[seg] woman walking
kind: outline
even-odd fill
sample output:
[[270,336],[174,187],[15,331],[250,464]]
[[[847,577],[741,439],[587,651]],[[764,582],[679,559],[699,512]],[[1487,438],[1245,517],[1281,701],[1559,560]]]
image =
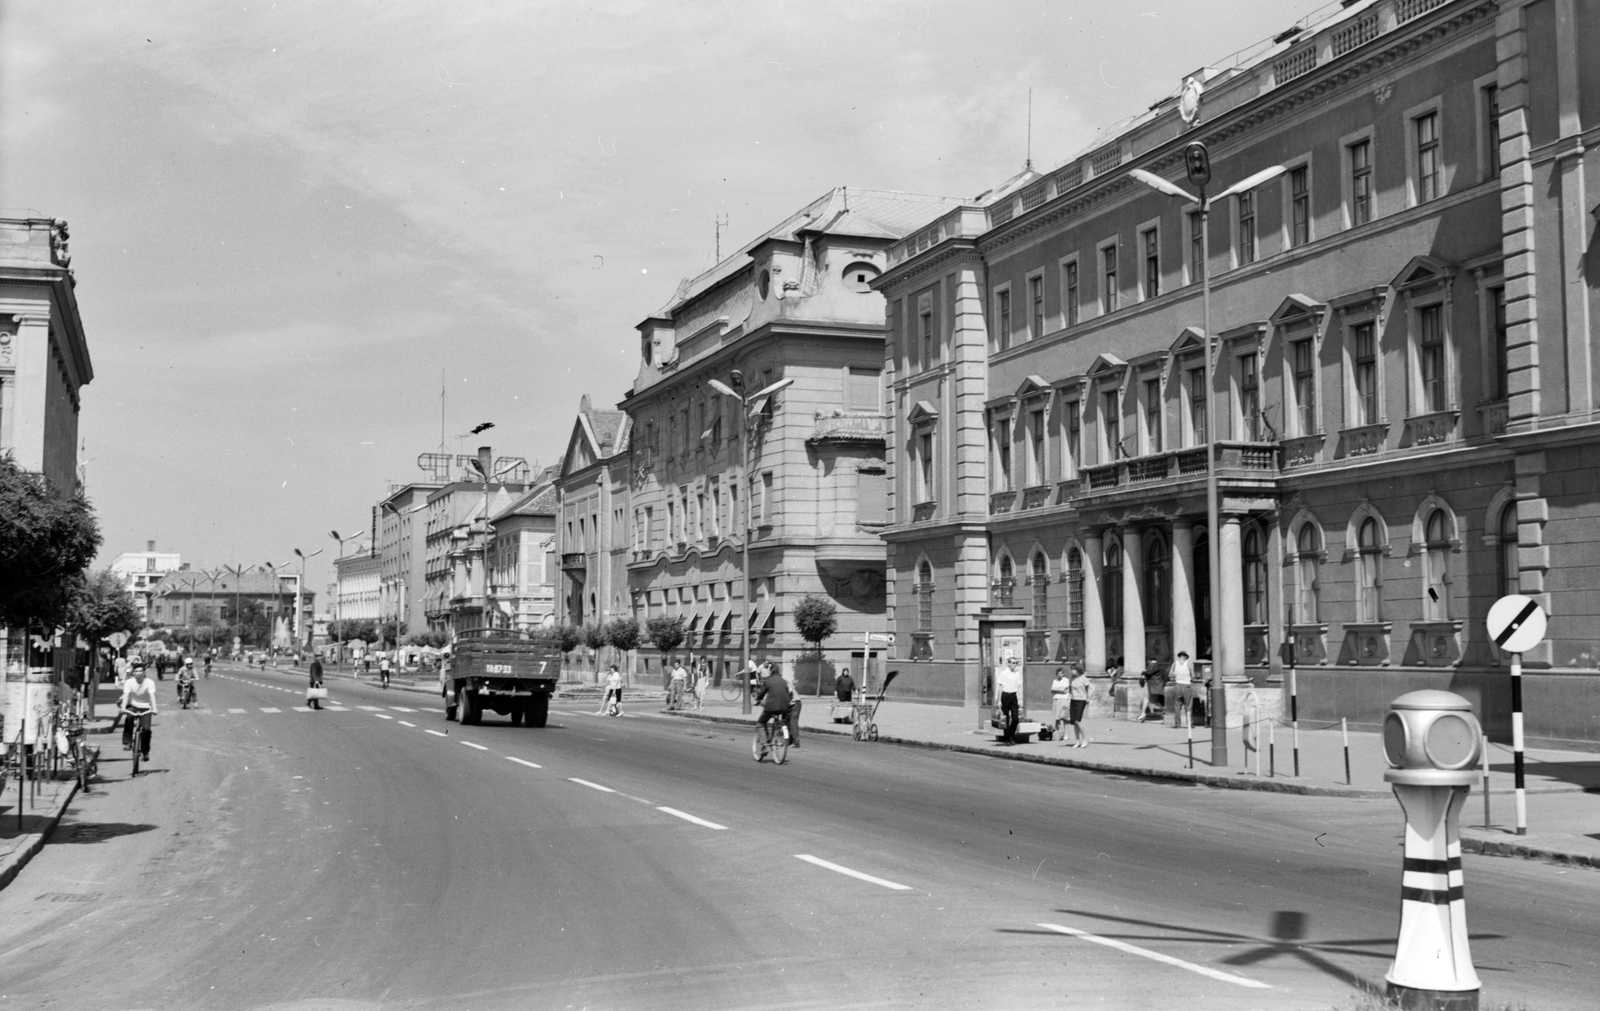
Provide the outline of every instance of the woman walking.
[[1081,660],[1076,662],[1071,679],[1068,684],[1068,720],[1074,731],[1075,739],[1072,746],[1078,748],[1087,747],[1090,742],[1083,729],[1082,721],[1090,695],[1091,685]]

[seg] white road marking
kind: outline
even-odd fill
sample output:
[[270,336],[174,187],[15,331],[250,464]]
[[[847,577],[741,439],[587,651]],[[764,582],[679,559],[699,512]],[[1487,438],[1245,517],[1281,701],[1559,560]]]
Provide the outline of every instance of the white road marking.
[[518,758],[511,756],[504,756],[509,760],[528,767],[536,769],[544,768],[537,764]]
[[328,711],[332,711],[343,712],[350,711],[348,707],[333,705],[325,707]]
[[263,707],[259,710],[264,713],[280,713],[282,709],[270,707]]
[[707,828],[715,830],[727,830],[727,826],[721,825],[689,814],[671,807],[657,806],[657,810]]
[[376,717],[388,720],[392,720],[395,718],[381,713],[376,713]]
[[382,707],[366,705],[360,705],[356,708],[366,711],[375,712],[381,711]]
[[401,725],[408,727],[415,728],[417,725],[404,720],[398,720],[397,722]]
[[243,714],[247,712],[247,710],[242,708],[231,708],[226,711],[231,714]]
[[1041,928],[1076,937],[1132,954],[1138,955],[1161,963],[1188,970],[1218,980],[1250,988],[1272,988],[1268,984],[1193,963],[1114,939],[1096,935],[1080,929],[1051,923],[1038,923]]
[[569,781],[603,792],[610,793],[617,792],[611,788],[581,779],[569,777]]
[[413,713],[417,711],[416,709],[396,706],[390,706],[390,710],[408,713]]
[[487,747],[473,742],[462,740],[459,743],[477,750],[484,751],[490,750]]
[[307,706],[300,706],[296,707],[291,707],[293,711],[306,712],[310,712],[314,711],[311,707]]
[[797,854],[797,858],[820,867],[848,876],[894,890],[914,890],[910,887],[870,875],[806,854]]
[[425,727],[425,732],[429,734],[442,737],[447,737],[448,735],[446,733],[431,729],[426,729]]

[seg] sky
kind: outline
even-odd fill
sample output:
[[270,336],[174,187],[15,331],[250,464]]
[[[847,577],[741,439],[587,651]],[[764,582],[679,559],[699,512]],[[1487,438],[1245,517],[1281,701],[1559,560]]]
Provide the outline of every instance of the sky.
[[[618,403],[638,371],[638,322],[668,301],[679,281],[714,265],[717,219],[729,252],[837,184],[971,197],[1018,173],[1030,151],[1036,168],[1052,167],[1177,88],[1182,78],[1331,5],[1324,0],[988,0],[984,3],[738,2],[476,3],[471,0],[63,3],[58,0],[0,0],[0,207],[69,221],[77,295],[96,375],[82,395],[80,459],[105,540],[100,563],[153,541],[196,567],[291,562],[294,549],[315,552],[306,583],[320,593],[331,579],[332,531],[359,533],[391,483],[422,479],[416,456],[440,448],[467,453],[480,444],[545,465],[559,461],[584,392],[600,407]],[[460,438],[488,420],[485,436]]]

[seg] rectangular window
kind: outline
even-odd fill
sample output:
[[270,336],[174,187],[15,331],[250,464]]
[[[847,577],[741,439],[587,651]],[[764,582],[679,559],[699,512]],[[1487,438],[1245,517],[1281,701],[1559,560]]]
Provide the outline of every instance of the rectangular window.
[[1070,327],[1079,323],[1079,271],[1078,264],[1075,260],[1064,265],[1064,309],[1065,325]]
[[1237,266],[1244,266],[1254,262],[1256,258],[1256,217],[1254,191],[1248,191],[1237,195],[1236,199],[1238,212],[1237,225]]
[[1075,401],[1065,403],[1066,419],[1066,435],[1063,448],[1063,478],[1076,477],[1082,458],[1080,402]]
[[717,537],[722,536],[721,497],[721,489],[718,480],[714,478],[709,481],[710,492],[709,497],[710,509],[711,535]]
[[1315,368],[1314,341],[1308,338],[1292,343],[1292,348],[1295,406],[1297,411],[1298,433],[1303,436],[1315,434],[1318,430],[1315,397]]
[[1252,441],[1260,441],[1260,400],[1258,356],[1254,353],[1239,357],[1241,430],[1245,439]]
[[1353,376],[1356,423],[1360,425],[1376,425],[1379,419],[1376,370],[1377,366],[1374,323],[1368,322],[1355,325],[1352,332],[1354,345],[1353,364]]
[[1011,452],[1011,427],[1009,418],[996,419],[994,431],[995,433],[996,491],[1007,491],[1012,489]]
[[1416,153],[1416,197],[1418,204],[1430,201],[1440,196],[1441,172],[1437,112],[1431,112],[1418,117],[1413,121],[1415,133]]
[[1189,226],[1189,283],[1198,283],[1204,279],[1206,269],[1204,243],[1204,222],[1200,211],[1194,211],[1187,215]]
[[1103,393],[1102,398],[1102,422],[1104,458],[1102,462],[1109,463],[1122,457],[1120,425],[1120,405],[1118,392],[1114,390]]
[[1045,332],[1044,299],[1044,278],[1040,276],[1033,276],[1028,279],[1030,306],[1030,319],[1031,323],[1030,338],[1037,339],[1043,336]]
[[918,597],[918,631],[931,632],[934,626],[933,603],[934,585],[930,582],[923,582],[917,587]]
[[1118,307],[1118,262],[1117,247],[1115,243],[1101,249],[1102,265],[1102,310],[1106,313],[1114,312]]
[[1160,293],[1159,230],[1152,227],[1141,234],[1144,263],[1144,298],[1149,299],[1157,297]]
[[1146,380],[1144,386],[1145,431],[1146,451],[1150,454],[1156,454],[1163,451],[1162,427],[1162,404],[1159,378]]
[[921,361],[922,367],[927,368],[934,363],[933,320],[931,308],[919,315]]
[[1500,136],[1498,86],[1490,84],[1482,90],[1486,120],[1485,125],[1485,136],[1488,149],[1486,153],[1486,165],[1488,178],[1497,178],[1501,172],[1500,153]]
[[749,518],[740,516],[738,505],[738,484],[731,480],[728,485],[730,526],[745,523]]
[[760,499],[758,509],[762,525],[771,525],[775,517],[776,508],[776,501],[773,496],[774,482],[774,474],[771,470],[761,474]]
[[934,500],[934,445],[933,430],[926,429],[918,434],[918,457],[920,486],[918,489],[917,502],[928,502]]
[[996,328],[995,341],[998,350],[1006,350],[1009,346],[1011,330],[1011,296],[1009,288],[996,292]]
[[1204,366],[1188,369],[1189,410],[1191,439],[1191,445],[1203,445],[1208,441],[1207,410],[1208,399]]
[[695,514],[696,540],[704,540],[706,533],[706,495],[702,492],[696,494],[696,509]]
[[1491,378],[1491,397],[1495,400],[1507,400],[1509,395],[1508,374],[1506,310],[1505,287],[1497,287],[1489,290],[1493,331],[1492,337],[1493,345],[1492,349],[1494,374]]
[[1029,413],[1030,465],[1029,482],[1030,486],[1042,485],[1047,479],[1047,468],[1046,461],[1047,443],[1045,425],[1045,413],[1042,408]]
[[1309,166],[1302,165],[1291,169],[1289,176],[1289,184],[1291,211],[1290,246],[1297,247],[1310,242]]
[[1353,227],[1367,223],[1372,219],[1372,180],[1371,141],[1363,140],[1349,146],[1351,207],[1350,218]]
[[880,392],[881,370],[851,367],[847,371],[845,398],[845,410],[856,412],[878,413],[881,409],[881,397]]
[[1423,410],[1433,414],[1448,409],[1446,380],[1444,335],[1442,322],[1443,314],[1442,306],[1435,305],[1422,308],[1418,313],[1419,331],[1419,360]]

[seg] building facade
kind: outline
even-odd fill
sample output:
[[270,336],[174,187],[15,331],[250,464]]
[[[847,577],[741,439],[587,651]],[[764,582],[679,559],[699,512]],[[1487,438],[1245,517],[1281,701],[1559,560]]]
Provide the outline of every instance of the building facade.
[[[182,569],[165,575],[150,587],[151,595],[149,626],[153,628],[170,628],[215,626],[219,629],[236,624],[239,611],[246,601],[260,604],[276,626],[280,624],[291,631],[294,627],[297,575],[281,575],[268,571],[251,570],[237,576],[225,571],[205,572]],[[315,592],[304,589],[299,596],[302,627],[309,627],[315,616]],[[232,644],[218,640],[219,649]]]
[[[641,371],[621,407],[632,421],[631,501],[619,542],[626,555],[626,609],[642,621],[661,615],[681,615],[689,633],[684,649],[708,660],[719,679],[740,661],[746,621],[754,657],[782,661],[809,649],[789,620],[793,604],[806,594],[824,594],[837,604],[839,631],[826,645],[841,660],[844,644],[883,628],[886,485],[883,402],[883,298],[872,288],[890,243],[958,204],[955,199],[840,187],[819,197],[700,276],[684,281],[666,307],[641,322]],[[750,526],[748,587],[742,569],[747,520]],[[759,394],[785,379],[791,385],[772,395]]]
[[125,552],[118,555],[110,564],[109,569],[124,581],[125,586],[137,603],[142,620],[148,621],[150,609],[150,587],[161,579],[164,574],[180,570],[183,566],[180,552],[157,552],[155,540],[150,540],[144,552]]
[[560,468],[552,466],[539,476],[528,491],[491,517],[493,537],[489,570],[489,596],[494,627],[525,631],[551,625],[555,622],[557,573],[556,526],[558,499],[555,481]]
[[428,631],[450,635],[463,630],[483,628],[487,626],[488,548],[492,533],[488,520],[495,511],[508,508],[527,487],[525,478],[517,482],[454,481],[430,493],[426,502],[424,542],[425,551],[424,574],[425,614]]
[[401,630],[420,631],[429,627],[425,611],[425,595],[426,523],[416,515],[427,508],[428,495],[442,486],[442,482],[412,482],[394,488],[374,506],[373,526],[378,547],[379,569],[379,620],[385,623],[394,622]]
[[363,552],[340,557],[335,560],[334,606],[329,615],[330,619],[337,621],[364,620],[378,621],[381,614],[381,558],[374,552]]
[[555,544],[561,570],[556,614],[559,622],[581,625],[602,624],[628,611],[626,592],[627,519],[630,497],[630,419],[624,412],[595,409],[587,393],[581,397],[579,409],[556,482],[558,509]]
[[[1473,698],[1495,734],[1509,727],[1506,659],[1485,636],[1485,612],[1504,592],[1530,593],[1551,612],[1549,640],[1525,658],[1530,736],[1549,742],[1600,744],[1593,707],[1600,653],[1592,635],[1600,599],[1583,574],[1600,546],[1600,433],[1595,416],[1595,273],[1582,267],[1596,227],[1585,183],[1600,122],[1600,72],[1580,55],[1600,37],[1600,10],[1568,0],[1369,0],[1352,4],[1228,71],[1204,72],[1198,123],[1186,126],[1175,95],[1107,141],[1049,172],[1027,172],[891,247],[879,288],[889,298],[891,417],[890,609],[907,692],[935,700],[978,702],[998,654],[1014,650],[1025,663],[1029,702],[1045,702],[1049,667],[1081,658],[1092,673],[1168,661],[1178,649],[1216,662],[1226,679],[1267,688],[1294,668],[1302,718],[1376,723],[1392,697],[1415,687],[1445,687]],[[1209,145],[1213,194],[1274,165],[1279,177],[1211,205],[1207,231],[1196,206],[1146,186],[1128,174],[1137,167],[1187,187],[1183,148],[1194,140]],[[1220,482],[1219,600],[1210,601],[1205,473],[1210,452]],[[1210,274],[1214,382],[1207,387],[1201,277]],[[1218,608],[1222,641],[1210,642],[1211,607]]]

